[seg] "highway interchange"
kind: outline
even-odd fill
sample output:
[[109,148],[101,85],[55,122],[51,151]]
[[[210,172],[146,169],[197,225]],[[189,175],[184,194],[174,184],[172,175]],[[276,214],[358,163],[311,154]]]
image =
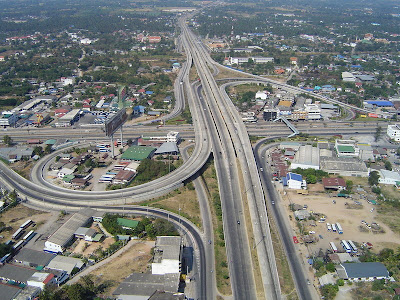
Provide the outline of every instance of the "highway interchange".
[[[160,217],[172,220],[189,235],[195,246],[199,266],[198,291],[198,299],[212,299],[216,298],[215,279],[213,273],[213,249],[206,242],[212,239],[212,228],[206,225],[203,234],[189,221],[177,215],[156,209],[122,204],[146,200],[164,195],[192,179],[207,161],[212,152],[216,168],[223,213],[224,232],[233,294],[234,299],[281,299],[281,293],[269,228],[267,209],[271,209],[270,203],[266,203],[264,199],[274,199],[273,188],[266,172],[260,176],[256,170],[265,163],[258,153],[258,145],[254,153],[247,134],[271,137],[288,135],[291,131],[282,124],[244,125],[239,114],[222,87],[218,86],[210,69],[216,73],[216,64],[210,57],[204,46],[186,25],[185,18],[181,18],[178,23],[182,31],[181,40],[187,56],[187,62],[182,68],[174,85],[177,103],[171,115],[162,117],[166,119],[177,116],[184,109],[186,100],[192,114],[193,124],[178,127],[166,126],[155,129],[148,126],[133,126],[124,129],[126,137],[134,137],[145,132],[155,132],[177,130],[181,132],[183,137],[195,139],[195,147],[193,153],[180,168],[164,177],[143,185],[122,190],[100,192],[72,191],[49,184],[43,177],[43,171],[50,158],[56,156],[57,152],[36,164],[32,173],[32,181],[25,179],[9,169],[6,165],[0,163],[0,176],[2,184],[17,191],[30,205],[50,209],[68,208],[72,210],[85,206],[110,211],[123,211]],[[47,138],[65,136],[87,142],[104,138],[104,134],[97,129],[86,128],[80,129],[67,129],[47,128],[25,130],[27,129],[7,129],[8,134],[15,140],[20,141],[29,138]],[[343,123],[336,122],[323,125],[317,122],[313,128],[307,123],[295,124],[300,131],[312,134],[374,133],[377,125],[351,122]],[[313,299],[311,292],[303,287],[305,280],[298,259],[288,257],[300,299]],[[293,244],[288,240],[291,236],[285,229],[285,225],[277,222],[287,254],[294,253]],[[207,198],[199,195],[203,224],[209,222]],[[198,75],[201,80],[201,87],[192,85],[189,80],[189,71],[192,65],[196,68]],[[298,89],[260,77],[252,76],[256,82],[270,83],[298,93]],[[253,264],[249,234],[255,237],[259,266]],[[253,269],[260,269],[263,287],[256,287]],[[248,223],[243,213],[244,205],[248,205],[251,219]],[[279,221],[279,211],[273,206],[272,215]],[[313,94],[313,96],[336,104],[335,100]],[[195,182],[196,190],[202,191],[200,184]],[[343,107],[354,109],[341,103]]]

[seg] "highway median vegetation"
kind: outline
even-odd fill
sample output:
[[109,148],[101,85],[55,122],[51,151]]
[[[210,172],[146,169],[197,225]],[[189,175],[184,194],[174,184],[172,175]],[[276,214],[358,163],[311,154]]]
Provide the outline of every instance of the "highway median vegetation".
[[219,292],[224,295],[230,295],[232,294],[230,282],[229,271],[227,262],[226,249],[224,235],[222,216],[222,209],[218,186],[217,178],[213,160],[211,158],[203,168],[202,178],[205,184],[210,206],[212,217],[214,233],[214,238],[215,268],[217,287]]

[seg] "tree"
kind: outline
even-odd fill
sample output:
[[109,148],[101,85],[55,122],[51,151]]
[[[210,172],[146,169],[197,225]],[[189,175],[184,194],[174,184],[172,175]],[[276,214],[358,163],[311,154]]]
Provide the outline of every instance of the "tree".
[[49,144],[45,146],[44,153],[47,154],[51,153],[52,151],[52,146],[53,145]]
[[385,169],[391,171],[392,169],[392,165],[390,161],[389,160],[385,160]]
[[330,272],[335,272],[335,265],[332,263],[328,263],[326,266],[326,270]]
[[379,125],[376,129],[376,131],[374,135],[375,141],[376,142],[380,139],[382,131],[382,127],[380,126]]
[[43,150],[41,146],[36,146],[33,151],[34,156],[35,155],[42,156],[43,152]]
[[12,145],[13,142],[11,137],[7,135],[4,135],[3,137],[3,141],[5,145],[9,146]]
[[153,225],[154,224],[149,223],[151,224],[149,224],[145,226],[145,230],[147,234],[150,238],[154,238],[156,235],[156,231]]
[[331,300],[329,299],[334,299],[339,289],[337,285],[327,284],[321,287],[321,293],[325,298],[326,299]]
[[368,182],[370,186],[374,186],[378,185],[380,176],[378,172],[379,171],[371,171],[369,175]]

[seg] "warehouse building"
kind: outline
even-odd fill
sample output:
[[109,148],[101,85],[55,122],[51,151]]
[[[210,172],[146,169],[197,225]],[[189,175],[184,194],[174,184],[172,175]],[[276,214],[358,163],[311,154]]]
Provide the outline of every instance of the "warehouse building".
[[379,179],[379,183],[393,185],[398,185],[396,184],[400,183],[400,176],[398,172],[382,169],[378,171],[380,176]]
[[180,236],[158,236],[156,242],[154,250],[154,257],[152,265],[152,274],[162,275],[174,273],[179,274],[181,271],[182,245],[182,240]]
[[74,238],[74,234],[78,229],[79,227],[83,227],[89,223],[92,219],[95,214],[95,210],[89,208],[85,208],[75,213],[57,230],[51,235],[45,243],[44,251],[52,253],[62,253],[68,245],[70,245]]
[[122,160],[139,161],[143,160],[147,158],[151,158],[154,153],[156,149],[157,148],[152,147],[142,146],[131,146],[122,154],[121,159]]
[[[158,275],[147,273],[132,273],[121,283],[113,293],[113,296],[117,299],[123,300],[124,299],[133,299],[142,300],[149,299],[157,290],[160,291],[176,293],[179,287],[179,274],[170,274]],[[162,299],[167,299],[163,297]]]
[[372,281],[382,279],[390,279],[389,273],[385,266],[379,262],[364,262],[362,263],[343,263],[336,267],[336,271],[339,277],[339,278],[351,281]]
[[355,141],[351,140],[339,140],[339,139],[335,141],[335,149],[338,157],[358,157],[359,155],[359,149]]
[[297,168],[306,169],[311,168],[317,170],[319,170],[320,166],[319,161],[320,157],[319,153],[319,149],[315,147],[312,147],[312,145],[304,145],[306,146],[301,146],[297,152],[296,152],[293,160],[290,167],[293,170]]
[[74,109],[64,115],[58,119],[58,120],[55,124],[55,126],[60,127],[68,127],[70,126],[78,120],[80,115],[80,109]]
[[356,158],[346,157],[320,157],[320,166],[321,170],[328,172],[330,174],[336,174],[342,176],[368,177],[369,173],[369,169],[366,167],[365,163],[361,160]]

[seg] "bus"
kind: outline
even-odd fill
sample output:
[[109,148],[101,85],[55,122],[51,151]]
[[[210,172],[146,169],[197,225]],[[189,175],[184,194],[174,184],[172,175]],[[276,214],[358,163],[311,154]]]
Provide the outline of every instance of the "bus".
[[106,148],[101,148],[100,147],[99,152],[110,152],[110,150]]
[[11,257],[10,258],[11,254],[9,253],[5,255],[0,259],[0,265],[4,265]]
[[26,241],[22,240],[20,241],[13,246],[13,250],[16,251],[20,250],[22,248],[25,243],[25,242]]
[[96,144],[96,147],[99,148],[103,148],[110,147],[110,144],[108,143],[100,143]]
[[330,231],[332,230],[331,224],[329,223],[327,223],[326,226],[327,226],[327,230]]
[[20,227],[21,228],[25,229],[30,226],[33,222],[32,220],[27,220],[27,221],[23,223]]
[[31,240],[35,235],[35,234],[34,230],[32,230],[26,234],[23,238],[23,240],[25,240],[27,242]]
[[126,166],[124,165],[116,165],[112,168],[115,170],[121,170],[125,169]]
[[343,234],[343,231],[341,225],[338,223],[336,223],[336,227],[339,234]]
[[20,228],[12,235],[12,239],[16,240],[19,239],[24,232],[24,228]]
[[347,241],[349,245],[352,249],[353,254],[354,253],[357,253],[358,251],[358,250],[354,243],[352,242],[354,241],[349,240]]
[[108,171],[107,173],[106,171],[106,175],[117,175],[117,173],[116,172],[112,172]]
[[342,239],[341,244],[344,250],[348,253],[352,253],[352,249],[351,248],[347,242],[348,241],[343,240]]
[[337,232],[336,224],[334,223],[330,226],[332,226],[332,230],[333,232]]
[[330,246],[333,252],[336,253],[338,250],[335,244],[333,243],[335,242],[330,242]]
[[104,178],[100,178],[98,182],[101,183],[112,183],[112,179]]

